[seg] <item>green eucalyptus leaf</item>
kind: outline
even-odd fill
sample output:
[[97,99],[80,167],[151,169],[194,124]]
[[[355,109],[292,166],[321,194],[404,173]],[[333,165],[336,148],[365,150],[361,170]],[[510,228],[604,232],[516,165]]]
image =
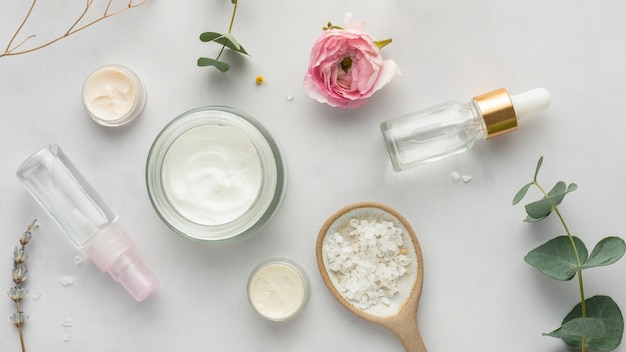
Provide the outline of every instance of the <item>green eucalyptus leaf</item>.
[[[594,318],[602,320],[605,328],[604,334],[600,335],[586,335],[586,344],[588,348],[597,351],[614,351],[620,344],[623,336],[624,326],[624,322],[622,314],[617,304],[609,296],[595,296],[585,300],[586,312],[587,318]],[[573,320],[582,317],[581,303],[578,303],[563,320],[564,325]],[[582,341],[580,337],[562,337],[566,344],[572,347],[582,347]]]
[[544,219],[546,217],[544,217],[537,219],[529,216],[528,215],[524,221],[526,222],[533,223],[534,223],[538,222]]
[[[560,236],[551,240],[531,251],[525,256],[524,260],[529,264],[551,278],[561,281],[567,281],[572,279],[575,275],[579,267],[576,257],[576,253],[573,249],[571,239],[567,236]],[[580,262],[583,263],[587,261],[588,253],[586,247],[582,241],[576,237],[572,237],[575,244]]]
[[537,181],[538,174],[543,162],[543,157],[542,155],[538,161],[535,172],[533,179],[534,182],[538,182]]
[[224,45],[230,49],[237,52],[248,55],[246,51],[235,38],[231,35],[227,34],[223,34],[223,35],[224,36],[213,39],[213,41],[218,43]]
[[566,338],[579,339],[583,336],[588,337],[596,336],[597,337],[602,337],[606,332],[604,321],[599,318],[579,317],[581,318],[575,318],[566,322],[559,328],[549,333],[542,334],[548,336],[565,339]]
[[201,41],[205,42],[209,42],[214,40],[217,38],[223,37],[225,35],[224,34],[216,32],[203,32],[205,33],[201,33],[200,38]]
[[626,244],[623,239],[616,237],[608,237],[601,240],[594,248],[588,259],[580,269],[584,269],[609,265],[614,263],[621,259],[626,252]]
[[549,198],[543,198],[542,200],[536,201],[528,204],[524,207],[529,218],[534,220],[539,221],[549,216],[553,209],[553,201]]
[[538,221],[543,219],[550,215],[555,206],[559,205],[563,200],[566,194],[577,189],[577,185],[573,183],[568,186],[563,181],[559,181],[548,193],[547,196],[540,200],[530,203],[525,206],[526,211],[529,217]]
[[515,205],[519,203],[524,197],[529,189],[533,184],[534,183],[528,183],[519,190],[513,199],[513,200],[512,204]]
[[230,65],[224,62],[216,60],[211,58],[206,58],[202,57],[198,59],[197,65],[201,67],[211,66],[216,68],[222,72],[223,73],[227,72],[230,68]]

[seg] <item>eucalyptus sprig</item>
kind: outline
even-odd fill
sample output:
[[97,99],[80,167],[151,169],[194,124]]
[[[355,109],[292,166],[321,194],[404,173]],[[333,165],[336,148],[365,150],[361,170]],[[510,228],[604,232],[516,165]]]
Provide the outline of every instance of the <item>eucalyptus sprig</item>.
[[229,64],[223,61],[220,61],[220,57],[226,48],[241,54],[249,55],[240,43],[235,38],[232,34],[232,30],[237,10],[238,0],[231,0],[231,2],[234,6],[229,27],[227,33],[213,32],[205,32],[200,35],[200,40],[203,42],[214,42],[221,45],[221,49],[215,59],[211,58],[201,57],[197,60],[197,65],[201,67],[211,66],[216,68],[223,73],[227,72],[230,68]]
[[22,352],[25,352],[25,346],[23,332],[23,327],[28,319],[28,317],[22,310],[22,302],[29,292],[22,286],[28,276],[28,270],[25,264],[28,258],[26,251],[26,245],[30,242],[32,235],[32,230],[38,228],[38,224],[36,220],[33,220],[28,226],[26,231],[20,236],[19,245],[15,246],[13,257],[13,267],[11,272],[12,280],[14,284],[7,293],[9,297],[15,304],[16,308],[16,312],[9,317],[12,323],[17,327],[19,335]]
[[599,351],[613,351],[621,344],[624,328],[624,321],[620,309],[611,297],[600,295],[586,299],[583,281],[583,270],[609,265],[618,261],[626,251],[626,244],[622,238],[610,236],[603,239],[596,245],[590,254],[582,240],[571,233],[558,207],[567,194],[578,189],[575,183],[568,184],[560,180],[548,193],[539,183],[537,177],[543,161],[542,156],[537,163],[533,181],[523,186],[514,197],[513,206],[524,198],[531,187],[536,187],[543,196],[540,200],[529,203],[525,207],[527,217],[525,221],[533,223],[543,220],[553,213],[557,215],[565,231],[566,235],[556,237],[528,253],[524,259],[529,264],[551,278],[561,281],[568,281],[577,276],[580,296],[580,301],[563,319],[560,327],[544,335],[562,339],[570,347],[579,348],[584,352],[588,349]]

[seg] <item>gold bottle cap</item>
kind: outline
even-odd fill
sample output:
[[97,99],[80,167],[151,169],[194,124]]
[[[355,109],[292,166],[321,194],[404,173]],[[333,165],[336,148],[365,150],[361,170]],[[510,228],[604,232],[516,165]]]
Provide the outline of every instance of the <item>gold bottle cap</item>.
[[502,88],[476,97],[474,99],[483,117],[487,131],[487,138],[491,138],[517,129],[518,125],[518,121],[511,97],[505,89]]

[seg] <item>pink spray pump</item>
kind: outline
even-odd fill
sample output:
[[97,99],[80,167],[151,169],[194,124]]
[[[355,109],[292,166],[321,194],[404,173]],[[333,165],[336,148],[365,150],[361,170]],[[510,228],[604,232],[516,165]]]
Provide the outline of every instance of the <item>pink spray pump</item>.
[[142,301],[158,288],[159,282],[142,261],[133,243],[117,222],[117,216],[106,204],[75,167],[58,145],[50,145],[39,150],[22,164],[17,171],[17,176],[31,194],[65,232],[77,248],[81,248],[98,267],[101,271],[106,272],[125,287],[135,300]]

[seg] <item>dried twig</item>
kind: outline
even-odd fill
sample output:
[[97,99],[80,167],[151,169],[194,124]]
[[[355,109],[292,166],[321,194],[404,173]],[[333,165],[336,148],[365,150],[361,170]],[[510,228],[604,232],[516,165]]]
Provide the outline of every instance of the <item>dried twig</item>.
[[37,0],[33,0],[25,17],[11,38],[3,53],[0,53],[0,58],[6,56],[14,56],[29,53],[43,48],[93,25],[103,20],[144,4],[149,0],[140,0],[136,3],[135,0],[128,0],[127,5],[112,12],[111,7],[113,0],[107,0],[107,4],[103,13],[97,18],[81,26],[81,22],[89,12],[92,7],[94,0],[87,0],[85,7],[81,14],[68,29],[66,32],[58,37],[38,46],[23,50],[19,50],[26,42],[37,36],[34,34],[30,35],[17,44],[13,45],[16,39],[29,19],[37,3]]

